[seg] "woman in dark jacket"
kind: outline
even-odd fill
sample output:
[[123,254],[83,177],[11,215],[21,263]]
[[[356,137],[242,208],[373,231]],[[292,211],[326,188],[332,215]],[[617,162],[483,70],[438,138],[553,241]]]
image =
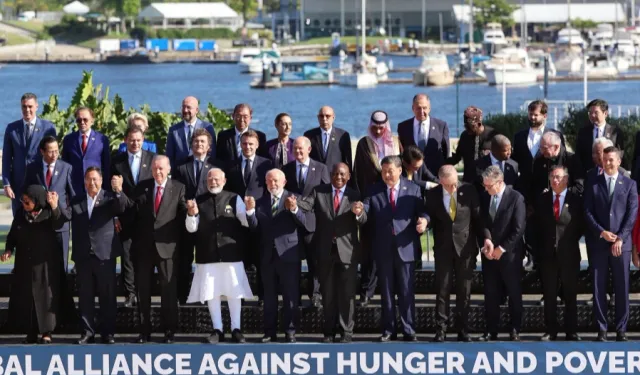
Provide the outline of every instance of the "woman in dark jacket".
[[[63,316],[62,307],[66,305],[63,298],[66,280],[64,270],[63,256],[57,244],[55,230],[60,228],[69,218],[69,213],[58,208],[58,195],[54,192],[47,192],[42,185],[29,185],[21,197],[22,207],[17,211],[6,239],[6,249],[0,258],[3,262],[15,254],[15,265],[9,305],[9,324],[15,324],[17,329],[28,332],[25,343],[33,343],[37,341],[43,344],[51,344],[51,334]],[[38,341],[38,332],[42,335]]]

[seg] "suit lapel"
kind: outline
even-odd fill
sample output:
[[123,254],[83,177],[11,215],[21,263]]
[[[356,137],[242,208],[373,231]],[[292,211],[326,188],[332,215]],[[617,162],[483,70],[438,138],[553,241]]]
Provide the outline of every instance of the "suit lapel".
[[[60,175],[61,169],[60,163],[57,160],[54,167],[54,170],[52,171],[51,182],[49,187],[48,185],[49,190],[51,190],[57,180],[58,176]],[[43,176],[44,185],[45,184],[46,186],[46,175]],[[41,169],[41,173],[44,173],[43,169],[42,171]]]
[[[171,182],[172,181],[168,179],[164,188],[160,204],[158,210],[157,216],[161,216],[164,207],[170,203],[168,203],[171,199],[173,186]],[[154,204],[155,202],[155,195],[154,198]]]
[[[560,214],[559,216],[560,220],[558,221],[563,221],[564,217],[569,214],[569,206],[571,202],[573,197],[570,191],[567,190],[567,193],[566,193],[564,202],[562,207],[560,207]],[[553,193],[552,196],[553,198]]]
[[140,170],[138,178],[138,181],[141,181],[147,179],[151,177],[150,164],[151,166],[152,157],[153,159],[152,154],[144,151],[142,153],[141,161]]
[[29,153],[32,149],[33,150],[37,151],[39,144],[39,134],[41,134],[42,128],[42,122],[36,116],[36,120],[34,126],[33,132],[31,136],[31,140],[28,146],[29,146]]
[[83,157],[87,155],[89,151],[92,147],[96,141],[96,134],[95,130],[92,129],[90,133],[89,139],[87,141],[87,146],[85,154]]
[[20,126],[17,127],[16,131],[22,147],[26,150],[27,148],[26,136],[25,129],[24,120],[20,119]]
[[104,190],[101,189],[95,199],[94,205],[91,218],[89,219],[92,220],[93,220],[94,215],[96,212],[96,210],[104,204]]
[[196,181],[196,177],[194,173],[195,163],[195,159],[190,160],[187,164],[186,163],[187,173],[191,182],[193,186],[198,186],[199,181]]
[[[130,181],[132,186],[135,186],[135,179],[133,175],[133,173],[131,169],[131,165],[129,159],[130,157],[128,152],[125,152],[126,157],[124,162],[125,166],[126,176],[129,180]],[[140,181],[140,176],[142,173],[141,168],[142,170],[142,157],[141,159],[140,171],[139,174],[138,178]]]
[[87,198],[86,197],[86,193],[84,199],[81,199],[80,201],[80,205],[81,211],[85,216],[87,221],[89,221],[88,206]]
[[606,123],[604,128],[603,131],[603,135],[604,137],[613,141],[615,146],[615,139],[613,139],[614,134],[612,131],[612,126],[607,123]]

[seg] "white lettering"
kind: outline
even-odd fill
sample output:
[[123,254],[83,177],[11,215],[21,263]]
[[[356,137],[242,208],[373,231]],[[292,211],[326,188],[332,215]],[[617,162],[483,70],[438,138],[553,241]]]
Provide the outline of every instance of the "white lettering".
[[280,371],[286,374],[292,373],[291,372],[290,358],[289,353],[284,353],[284,358],[281,358],[277,353],[271,353],[271,373],[279,373]]
[[640,352],[635,351],[631,351],[627,353],[627,372],[630,373],[636,373],[640,372]]
[[247,353],[244,357],[242,365],[240,371],[241,374],[247,374],[250,372],[254,374],[259,374],[261,373],[257,364],[257,362],[253,354],[251,353]]
[[444,352],[428,352],[428,368],[429,373],[436,374],[443,374],[445,369],[444,368]]
[[315,372],[319,375],[323,375],[324,373],[324,361],[329,358],[330,358],[330,354],[326,352],[314,353],[316,352],[312,353],[311,354],[311,358],[316,360],[316,367]]
[[350,368],[348,373],[353,374],[357,374],[358,372],[357,354],[352,352],[348,354],[348,359],[344,359],[347,353],[339,352],[337,354],[337,366],[339,374],[344,374],[348,372],[344,369],[346,367]]
[[514,359],[513,352],[510,351],[506,353],[507,355],[506,359],[500,352],[494,352],[494,373],[501,373],[503,368],[507,373],[514,373],[515,366],[514,365]]
[[39,370],[33,370],[32,365],[32,360],[31,355],[27,354],[25,357],[25,373],[28,375],[41,375],[41,371]]
[[479,352],[476,358],[472,372],[473,373],[478,373],[482,370],[484,373],[493,374],[489,360],[486,353],[484,352]]
[[[233,374],[238,373],[238,364],[234,362],[237,360],[237,356],[232,353],[226,353],[222,355],[218,360],[218,364],[220,368],[220,372],[223,374]],[[227,360],[230,360],[231,362],[227,368]]]
[[464,363],[464,355],[459,352],[447,352],[447,374],[454,374],[454,368],[457,373],[466,373],[463,367]]
[[218,373],[215,362],[211,354],[212,353],[205,353],[201,362],[200,369],[199,367],[198,374],[200,375],[204,375],[208,373],[211,374],[217,375]]
[[[375,352],[371,353],[372,355],[373,363],[371,367],[368,366],[367,361],[367,352],[363,353],[359,353],[359,359],[360,363],[361,371],[367,374],[374,374],[378,372],[380,367],[380,352]],[[356,368],[358,365],[356,362]]]
[[[571,352],[567,354],[564,360],[564,365],[567,370],[572,373],[579,373],[584,371],[587,365],[587,361],[583,353],[579,352]],[[577,359],[579,363],[577,367],[574,366],[572,362],[573,359]]]
[[558,352],[556,351],[546,352],[546,368],[545,370],[547,374],[551,374],[554,370],[553,369],[558,367],[562,364],[563,360],[562,355]]
[[391,353],[387,352],[382,353],[383,357],[383,372],[386,374],[390,373],[390,367],[397,373],[403,373],[402,353],[396,353],[394,358]]
[[173,358],[171,355],[164,353],[159,355],[154,359],[154,370],[161,375],[167,375],[171,374],[174,370],[170,366],[166,368],[162,368],[162,362],[165,361],[170,362]]
[[533,353],[529,352],[517,352],[517,373],[531,373],[535,371],[537,367],[537,358]]
[[177,353],[176,356],[175,360],[176,364],[175,367],[175,371],[177,375],[190,375],[192,372],[190,368],[190,364],[191,354],[189,353]]
[[587,351],[587,357],[589,364],[594,372],[596,373],[600,373],[601,372],[605,362],[607,354],[606,352],[600,352],[597,361],[595,358],[594,353],[589,351],[588,353]]
[[[426,367],[424,362],[424,355],[419,352],[411,352],[406,356],[405,361],[405,366],[408,372],[415,374],[422,374],[426,372]],[[413,361],[415,359],[418,364],[414,366]]]
[[18,356],[14,355],[10,355],[6,367],[4,374],[5,375],[11,375],[13,374],[18,375],[24,375],[23,372]]
[[80,370],[75,370],[75,357],[72,353],[67,356],[67,361],[68,375],[83,375],[85,371],[78,369]]
[[[114,363],[113,367],[111,371],[111,375],[115,375],[119,373],[119,372],[123,372],[125,375],[129,375],[131,374],[130,369],[127,362],[127,358],[122,354],[117,354]],[[162,373],[162,375],[168,375],[163,373]]]
[[610,351],[609,354],[609,373],[625,373],[625,368],[624,364],[625,356],[625,352],[617,351]]
[[92,360],[92,355],[90,354],[85,354],[85,371],[86,375],[101,375],[101,372],[99,368],[94,370]]
[[[66,375],[66,370],[65,372],[64,366],[60,357],[61,356],[57,354],[53,354],[51,358],[47,372],[47,375],[52,375],[55,373],[57,373],[61,375]],[[11,361],[12,356],[10,356],[9,361]],[[9,364],[9,362],[7,366],[8,368]]]
[[[148,353],[144,355],[144,360],[137,354],[133,354],[132,359],[132,369],[133,375],[140,375],[141,370],[144,374],[151,375],[153,372],[153,365],[152,358],[151,354]],[[89,375],[91,374],[86,374]]]
[[293,373],[298,374],[308,374],[310,370],[310,366],[307,360],[308,360],[309,356],[307,353],[296,353],[293,358],[294,367],[293,372]]

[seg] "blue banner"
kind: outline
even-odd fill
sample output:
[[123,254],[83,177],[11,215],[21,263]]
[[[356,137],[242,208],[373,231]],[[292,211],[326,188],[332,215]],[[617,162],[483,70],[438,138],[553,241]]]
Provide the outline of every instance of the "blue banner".
[[37,346],[5,346],[0,348],[0,375],[93,375],[158,374],[162,375],[211,374],[496,374],[589,374],[640,373],[640,350],[637,343],[580,343],[570,342],[544,343],[499,343],[389,344],[370,343],[338,344],[248,344],[244,345],[228,344],[137,345]]
[[195,51],[196,49],[197,43],[196,39],[175,39],[171,42],[173,42],[173,50],[176,51]]
[[145,43],[145,46],[147,50],[153,50],[151,51],[158,49],[158,51],[168,51],[169,49],[169,39],[147,39]]
[[216,43],[216,41],[214,40],[199,40],[198,45],[198,50],[203,51],[214,51]]

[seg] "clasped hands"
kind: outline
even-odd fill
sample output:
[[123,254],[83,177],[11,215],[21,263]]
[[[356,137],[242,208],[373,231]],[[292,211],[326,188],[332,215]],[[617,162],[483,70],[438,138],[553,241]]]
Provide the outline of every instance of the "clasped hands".
[[481,250],[482,253],[487,259],[492,260],[499,260],[504,253],[505,251],[500,247],[496,248],[490,239],[485,239],[484,245]]
[[616,257],[617,257],[621,256],[622,252],[622,248],[623,242],[621,238],[620,238],[615,234],[609,231],[603,231],[601,234],[601,238],[602,238],[606,241],[612,243],[611,248],[610,246],[611,254]]
[[[426,232],[428,224],[428,220],[424,218],[421,217],[417,219],[416,227],[416,231],[420,234],[422,234]],[[360,217],[364,212],[364,206],[362,202],[358,201],[357,202],[353,202],[351,205],[351,211],[357,216],[355,217]]]

